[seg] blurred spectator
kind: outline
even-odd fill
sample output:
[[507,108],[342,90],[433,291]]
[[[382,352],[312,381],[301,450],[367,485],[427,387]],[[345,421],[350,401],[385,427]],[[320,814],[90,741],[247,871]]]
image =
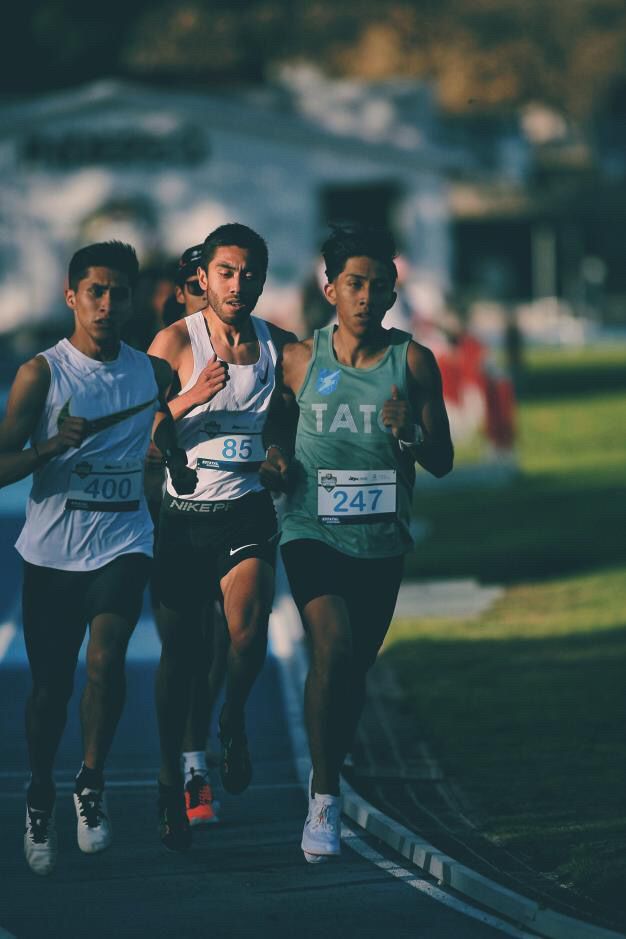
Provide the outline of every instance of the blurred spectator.
[[143,269],[140,273],[138,282],[133,295],[133,304],[134,312],[125,327],[122,339],[139,350],[145,351],[149,346],[154,336],[163,326],[163,313],[166,302],[174,294],[176,285],[173,272],[170,265],[162,264]]
[[524,368],[523,353],[523,336],[515,309],[509,308],[507,312],[503,341],[506,365],[509,374],[517,397],[521,395],[523,391]]

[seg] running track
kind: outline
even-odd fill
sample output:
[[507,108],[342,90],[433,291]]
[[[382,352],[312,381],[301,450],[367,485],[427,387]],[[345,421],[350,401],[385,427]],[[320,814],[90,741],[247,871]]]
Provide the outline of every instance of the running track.
[[298,846],[307,805],[296,773],[291,740],[303,739],[299,715],[291,707],[288,727],[280,680],[280,660],[271,653],[250,700],[248,727],[255,772],[252,787],[237,799],[219,793],[223,803],[223,823],[195,835],[193,849],[184,857],[163,850],[157,838],[155,808],[158,750],[152,686],[160,647],[147,608],[129,646],[127,704],[107,766],[109,802],[114,830],[114,847],[100,856],[85,856],[77,849],[71,790],[81,748],[77,709],[85,668],[80,664],[68,724],[57,762],[57,816],[60,850],[58,869],[51,878],[37,878],[27,869],[22,852],[26,755],[23,734],[23,706],[29,683],[19,616],[20,562],[13,546],[21,521],[27,482],[0,491],[0,565],[3,586],[0,603],[0,938],[109,939],[201,936],[285,939],[295,937],[426,939],[488,939],[492,937],[529,935],[467,908],[463,902],[447,895],[354,825],[344,828],[344,851],[340,861],[311,867],[304,862]]

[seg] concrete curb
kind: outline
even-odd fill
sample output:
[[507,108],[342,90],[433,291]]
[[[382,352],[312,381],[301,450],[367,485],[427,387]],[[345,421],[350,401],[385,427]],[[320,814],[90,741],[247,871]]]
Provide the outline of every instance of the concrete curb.
[[[626,939],[626,934],[617,932],[578,920],[545,907],[481,875],[445,854],[409,829],[388,817],[357,794],[347,782],[342,780],[343,814],[369,834],[377,838],[438,882],[519,926],[529,929],[543,939]],[[306,789],[310,764],[303,728],[302,690],[307,671],[307,663],[299,614],[289,595],[279,591],[270,624],[270,633],[274,653],[280,665],[295,763],[301,784]]]

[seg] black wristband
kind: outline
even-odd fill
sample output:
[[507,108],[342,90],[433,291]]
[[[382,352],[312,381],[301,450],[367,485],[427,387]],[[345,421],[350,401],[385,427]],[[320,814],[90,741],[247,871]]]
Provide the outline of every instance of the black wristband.
[[265,457],[267,461],[269,450],[271,449],[275,449],[279,451],[283,458],[288,459],[283,448],[280,444],[272,443],[266,447]]
[[187,459],[187,455],[185,450],[179,447],[168,447],[162,452],[166,467],[168,466],[172,458],[178,455],[181,457],[182,461],[186,466]]

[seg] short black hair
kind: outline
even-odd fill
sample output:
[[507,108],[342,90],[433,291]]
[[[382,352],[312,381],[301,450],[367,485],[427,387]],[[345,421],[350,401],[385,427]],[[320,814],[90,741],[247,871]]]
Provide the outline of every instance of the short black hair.
[[131,245],[117,241],[110,241],[88,245],[75,252],[69,263],[68,274],[68,282],[71,289],[76,290],[80,280],[87,276],[90,267],[105,267],[126,274],[131,287],[135,286],[138,278],[139,270],[139,264],[135,250]]
[[389,230],[357,223],[343,222],[330,224],[331,232],[322,245],[321,252],[324,259],[327,279],[331,283],[343,270],[350,257],[368,257],[378,261],[387,267],[392,279],[392,286],[396,282],[398,274],[394,259],[397,255],[396,243],[393,236]]
[[245,225],[238,223],[228,223],[220,226],[208,235],[203,243],[202,254],[202,266],[206,270],[218,247],[235,246],[248,249],[259,264],[265,277],[268,265],[268,249],[265,240],[257,233]]

